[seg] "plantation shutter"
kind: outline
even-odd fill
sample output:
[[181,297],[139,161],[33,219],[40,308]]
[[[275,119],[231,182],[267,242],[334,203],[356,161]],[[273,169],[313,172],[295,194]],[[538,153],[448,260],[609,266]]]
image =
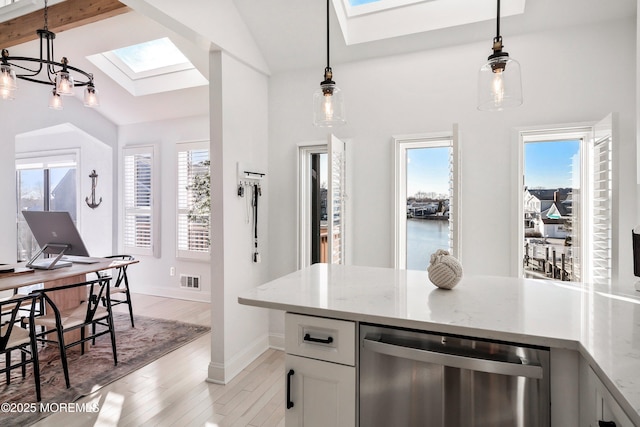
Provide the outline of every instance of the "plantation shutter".
[[336,264],[344,264],[344,251],[345,241],[344,226],[345,184],[344,180],[345,170],[345,143],[333,135],[329,135],[329,181],[327,203],[328,203],[327,210],[329,263]]
[[206,200],[202,200],[202,196],[198,196],[195,186],[202,185],[203,179],[208,181],[209,163],[209,151],[207,142],[200,143],[184,143],[178,144],[177,167],[177,249],[179,257],[188,258],[202,258],[208,256],[209,250],[209,212],[203,212],[202,205],[209,205],[209,195]]
[[124,217],[123,238],[125,252],[134,254],[153,255],[155,233],[153,223],[154,219],[153,210],[154,199],[153,176],[153,147],[145,146],[146,147],[127,148],[123,149],[124,157],[123,177],[124,187]]
[[591,220],[591,278],[593,283],[602,284],[610,284],[612,263],[611,256],[612,230],[611,226],[612,222],[611,212],[612,208],[612,126],[611,115],[594,127],[594,136],[591,159],[592,168],[591,179],[591,194],[592,200],[591,207],[592,211]]
[[459,182],[459,170],[457,162],[459,146],[458,141],[458,128],[456,123],[453,128],[452,137],[450,141],[449,160],[449,217],[448,221],[449,229],[449,250],[452,255],[456,257],[460,257],[459,249],[457,245],[459,233],[458,211],[457,206],[458,206]]

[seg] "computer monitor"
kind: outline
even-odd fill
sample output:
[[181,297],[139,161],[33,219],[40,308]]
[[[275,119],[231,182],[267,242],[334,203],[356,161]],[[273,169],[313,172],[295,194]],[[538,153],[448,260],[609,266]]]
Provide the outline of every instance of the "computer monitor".
[[[72,255],[88,257],[89,255],[80,235],[69,213],[70,212],[40,211],[32,211],[24,210],[22,213],[37,242],[41,249],[27,264],[28,267],[44,269],[52,269],[71,265],[71,262],[61,260],[63,255]],[[57,256],[45,260],[35,261],[42,253],[52,254]]]

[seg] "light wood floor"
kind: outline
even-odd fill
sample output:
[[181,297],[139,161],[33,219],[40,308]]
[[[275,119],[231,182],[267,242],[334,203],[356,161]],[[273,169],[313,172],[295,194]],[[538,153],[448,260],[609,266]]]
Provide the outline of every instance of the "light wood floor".
[[[52,426],[58,427],[91,426],[205,426],[209,427],[236,426],[284,426],[284,354],[280,351],[268,350],[228,384],[224,386],[206,382],[207,368],[210,361],[210,333],[198,339],[80,400],[80,403],[97,403],[100,410],[96,413],[56,413],[34,424],[39,427]],[[167,319],[194,319],[194,323],[210,325],[210,304],[141,295],[133,295],[134,314]],[[115,307],[119,311],[126,311],[126,306]]]

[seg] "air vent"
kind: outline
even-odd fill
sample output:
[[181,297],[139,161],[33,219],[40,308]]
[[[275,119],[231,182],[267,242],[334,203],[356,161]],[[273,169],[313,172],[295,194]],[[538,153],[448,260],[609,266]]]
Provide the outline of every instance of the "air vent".
[[180,286],[183,288],[189,289],[200,290],[200,276],[188,275],[180,275]]

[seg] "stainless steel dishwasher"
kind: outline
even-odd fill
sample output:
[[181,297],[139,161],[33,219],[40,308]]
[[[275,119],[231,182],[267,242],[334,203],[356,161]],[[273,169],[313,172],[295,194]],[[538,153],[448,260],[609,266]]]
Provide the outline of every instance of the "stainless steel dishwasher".
[[360,328],[359,399],[359,424],[364,427],[388,426],[401,427],[549,427],[550,421],[549,349],[425,332],[362,324]]

